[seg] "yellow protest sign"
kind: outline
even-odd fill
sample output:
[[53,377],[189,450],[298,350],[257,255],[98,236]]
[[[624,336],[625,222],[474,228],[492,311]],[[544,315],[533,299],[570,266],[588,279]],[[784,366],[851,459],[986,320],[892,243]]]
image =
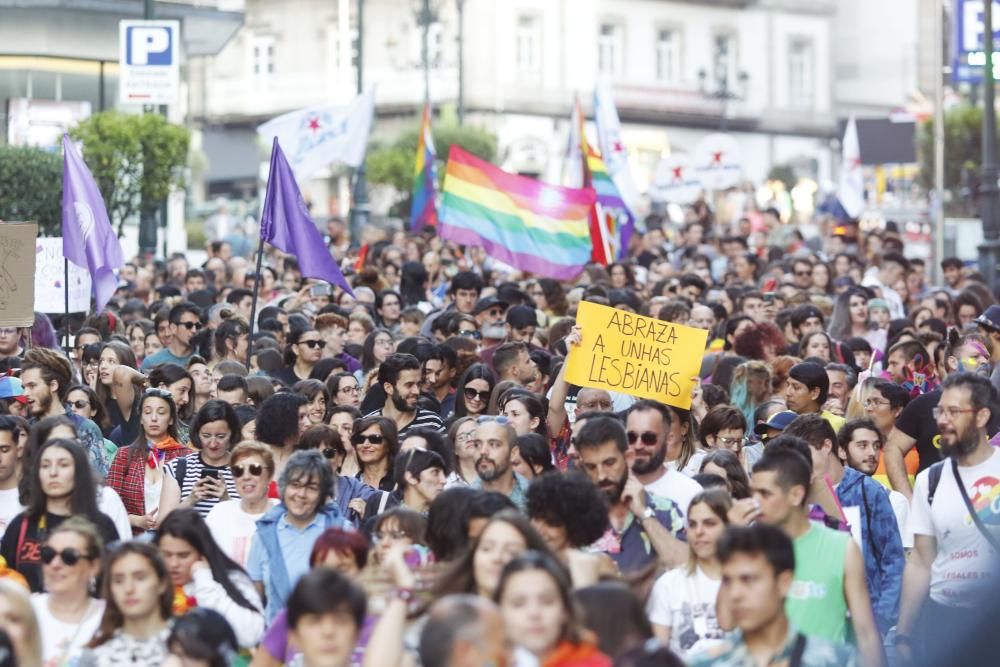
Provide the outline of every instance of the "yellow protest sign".
[[582,343],[571,348],[567,361],[566,380],[571,384],[614,391],[654,400],[683,409],[690,409],[693,379],[699,376],[707,338],[707,331],[663,321],[588,302],[580,302],[575,322],[582,328]]

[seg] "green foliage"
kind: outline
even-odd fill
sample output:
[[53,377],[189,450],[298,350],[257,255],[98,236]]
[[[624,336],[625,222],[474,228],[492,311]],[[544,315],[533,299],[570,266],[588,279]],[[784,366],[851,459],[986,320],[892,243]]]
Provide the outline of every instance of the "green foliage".
[[0,145],[0,220],[13,221],[36,221],[40,228],[40,236],[58,236],[61,224],[62,174],[62,160],[58,153],[49,152],[36,148]]
[[144,201],[154,209],[166,197],[172,187],[182,187],[184,180],[183,168],[186,164],[191,135],[186,128],[170,124],[159,114],[133,115],[111,110],[90,116],[70,132],[71,138],[83,142],[83,158],[92,172],[108,208],[109,218],[118,224],[119,235],[125,221],[138,213]]
[[[419,126],[401,134],[392,144],[373,146],[366,159],[366,173],[369,184],[389,186],[396,192],[397,202],[391,207],[390,214],[406,218],[409,213],[416,155],[419,137]],[[445,119],[442,123],[434,125],[432,130],[438,157],[437,163],[439,179],[443,180],[446,160],[452,145],[456,145],[485,160],[493,162],[496,156],[497,148],[495,136],[479,128],[459,126]]]
[[[945,114],[944,140],[945,146],[944,166],[945,190],[951,192],[951,201],[959,201],[969,197],[963,197],[961,191],[976,188],[978,180],[982,150],[983,109],[964,104],[952,109]],[[920,183],[928,192],[934,188],[934,121],[930,119],[921,124],[918,134],[918,148],[920,164]]]
[[787,165],[776,165],[770,170],[767,176],[768,180],[774,180],[782,182],[787,190],[791,190],[795,186],[798,181],[793,168]]

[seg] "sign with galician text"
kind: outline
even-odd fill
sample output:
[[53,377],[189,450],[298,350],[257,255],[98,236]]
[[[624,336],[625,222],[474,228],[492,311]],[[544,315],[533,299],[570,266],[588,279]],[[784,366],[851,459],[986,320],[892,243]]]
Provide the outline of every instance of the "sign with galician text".
[[180,50],[180,22],[171,20],[120,20],[119,25],[119,101],[124,104],[167,105],[178,103],[180,94],[179,58]]
[[707,331],[638,315],[609,307],[584,301],[579,304],[576,320],[582,331],[582,344],[572,346],[567,362],[566,380],[572,384],[628,394],[689,410],[694,382],[699,375],[707,338]]

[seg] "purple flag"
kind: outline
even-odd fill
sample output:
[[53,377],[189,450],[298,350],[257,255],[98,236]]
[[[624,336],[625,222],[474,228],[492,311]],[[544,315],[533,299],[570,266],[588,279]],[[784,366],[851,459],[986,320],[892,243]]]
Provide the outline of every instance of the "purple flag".
[[277,248],[296,257],[303,276],[321,279],[341,287],[353,296],[353,292],[328,249],[309,213],[294,178],[292,170],[275,138],[273,144],[269,175],[260,227],[261,238]]
[[124,263],[122,249],[111,225],[104,202],[92,175],[68,135],[63,136],[64,164],[62,228],[64,257],[78,266],[88,269],[91,275],[96,296],[97,313],[102,311],[115,292],[118,282],[113,270],[122,267]]

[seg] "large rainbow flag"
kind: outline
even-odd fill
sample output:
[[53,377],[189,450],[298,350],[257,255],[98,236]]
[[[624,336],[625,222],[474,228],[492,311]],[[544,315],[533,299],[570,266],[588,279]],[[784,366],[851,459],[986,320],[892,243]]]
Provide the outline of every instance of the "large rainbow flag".
[[489,255],[520,270],[560,280],[569,280],[580,274],[591,258],[591,242],[587,219],[595,200],[594,190],[553,186],[531,178],[508,173],[455,146],[451,147],[444,181],[439,230],[441,238],[460,244],[483,247]]
[[417,230],[424,226],[436,226],[438,222],[438,217],[435,199],[437,174],[436,165],[436,154],[431,131],[431,110],[428,104],[424,109],[419,136],[413,180],[410,223],[410,230]]

